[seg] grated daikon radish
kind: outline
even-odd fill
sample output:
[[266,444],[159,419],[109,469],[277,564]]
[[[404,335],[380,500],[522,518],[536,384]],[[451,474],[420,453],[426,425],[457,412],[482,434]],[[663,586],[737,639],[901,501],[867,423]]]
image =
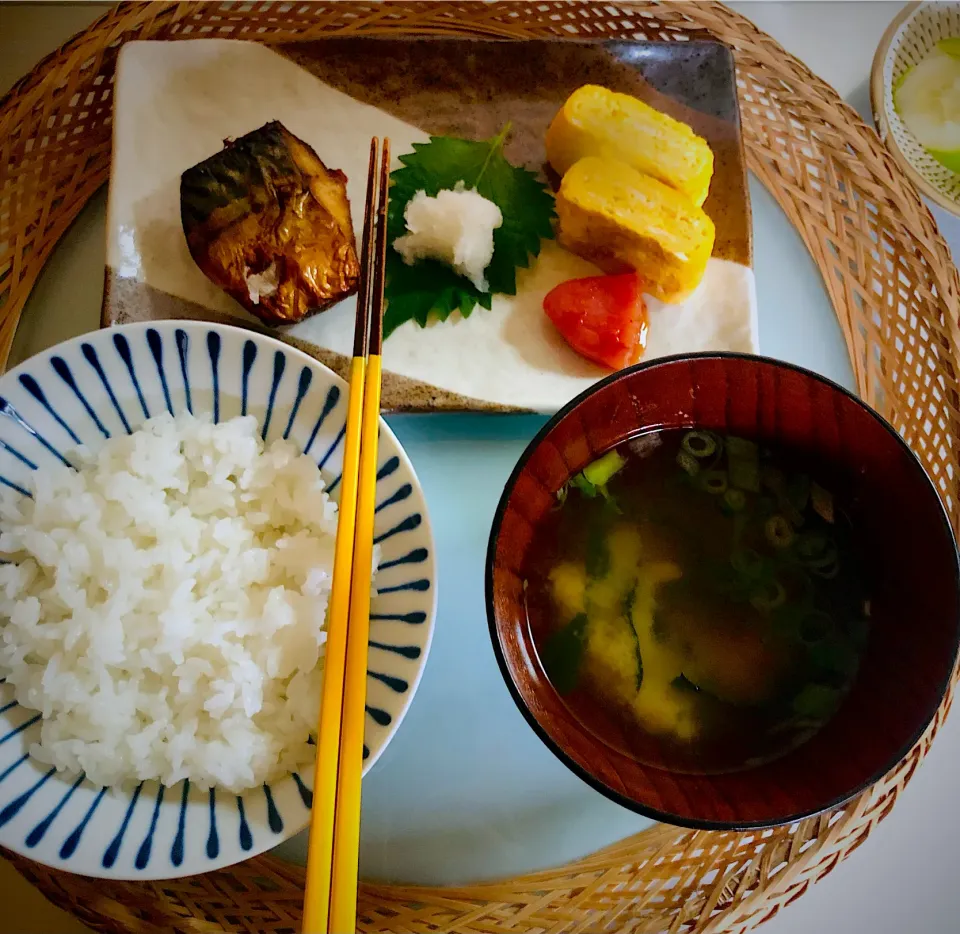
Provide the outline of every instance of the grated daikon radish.
[[473,189],[467,189],[461,180],[454,189],[441,190],[435,197],[419,190],[407,204],[404,215],[407,232],[394,241],[393,246],[409,266],[421,259],[433,259],[449,265],[455,272],[470,280],[479,291],[486,292],[489,288],[484,273],[492,259],[494,250],[493,231],[502,225],[503,217],[499,207]]

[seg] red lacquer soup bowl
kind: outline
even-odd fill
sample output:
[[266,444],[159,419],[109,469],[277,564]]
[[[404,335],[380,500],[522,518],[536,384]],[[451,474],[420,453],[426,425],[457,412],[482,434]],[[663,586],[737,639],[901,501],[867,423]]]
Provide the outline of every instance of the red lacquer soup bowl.
[[[492,528],[486,567],[486,602],[492,641],[504,678],[519,708],[540,738],[568,767],[596,789],[629,809],[675,824],[708,829],[749,829],[791,822],[841,804],[876,781],[904,757],[932,719],[950,680],[960,639],[960,578],[957,549],[941,500],[917,458],[888,423],[846,390],[808,371],[766,358],[732,354],[706,354],[662,359],[621,371],[591,388],[555,415],[526,449],[505,488]],[[524,583],[539,521],[557,504],[557,491],[575,474],[614,445],[646,430],[691,427],[750,438],[828,464],[854,494],[851,520],[870,579],[870,632],[853,687],[834,716],[807,742],[771,762],[723,774],[691,774],[644,763],[600,739],[577,719],[546,677],[535,646],[525,606]]]

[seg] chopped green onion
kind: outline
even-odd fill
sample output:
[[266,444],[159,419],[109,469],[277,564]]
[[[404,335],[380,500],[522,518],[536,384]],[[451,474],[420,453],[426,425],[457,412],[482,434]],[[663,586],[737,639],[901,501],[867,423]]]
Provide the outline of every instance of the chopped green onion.
[[722,505],[725,511],[732,513],[736,512],[740,512],[746,507],[746,495],[740,490],[727,488],[723,494]]
[[609,507],[612,511],[618,515],[622,515],[622,511],[615,499],[609,492],[605,484],[595,487],[605,501],[605,505]]
[[559,505],[563,505],[566,501],[569,491],[569,482],[564,484],[556,491],[556,496]]
[[807,559],[805,561],[806,566],[812,569],[821,569],[829,567],[837,563],[838,559],[838,553],[835,545],[830,544],[827,549],[821,554],[815,557]]
[[766,522],[764,528],[766,537],[768,541],[774,548],[781,549],[789,547],[795,538],[793,529],[788,521],[784,516],[778,514],[770,517]]
[[578,489],[589,498],[596,498],[598,494],[620,515],[621,511],[615,501],[606,488],[606,484],[624,465],[626,461],[617,451],[613,450],[602,457],[588,465],[584,470],[570,478],[567,484],[557,493],[561,506],[566,498],[566,487],[574,487]]
[[690,476],[695,476],[699,471],[700,465],[697,459],[687,452],[683,450],[677,453],[676,463]]
[[597,490],[596,485],[592,483],[581,473],[571,477],[570,484],[578,489],[590,498],[594,498],[597,494]]
[[615,474],[621,470],[626,463],[625,458],[620,455],[616,449],[610,451],[584,468],[582,472],[585,479],[597,487],[605,486]]
[[839,557],[837,547],[831,540],[824,536],[822,538],[803,548],[798,548],[802,563],[813,573],[821,577],[831,579],[837,576],[839,569]]
[[759,452],[757,445],[753,442],[744,439],[733,437],[727,437],[726,445],[730,486],[750,492],[760,492]]
[[717,495],[727,492],[728,488],[728,481],[726,472],[718,470],[713,470],[703,473],[701,482],[702,487],[706,492]]
[[828,536],[820,532],[805,532],[796,537],[796,550],[803,564],[809,567],[821,567],[831,564],[837,557],[837,547]]
[[783,586],[778,581],[774,580],[763,589],[753,594],[750,599],[751,605],[760,612],[768,612],[773,610],[784,604],[786,600],[786,592]]
[[682,440],[682,447],[685,452],[698,459],[708,458],[716,452],[718,439],[711,433],[703,431],[694,430],[687,433]]

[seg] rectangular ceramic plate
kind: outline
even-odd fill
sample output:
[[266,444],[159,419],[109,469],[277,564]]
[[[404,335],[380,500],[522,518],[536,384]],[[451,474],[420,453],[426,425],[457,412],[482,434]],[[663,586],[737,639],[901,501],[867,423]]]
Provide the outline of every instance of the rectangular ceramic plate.
[[[240,136],[276,118],[313,146],[326,165],[345,171],[356,229],[360,231],[370,136],[390,136],[395,158],[430,135],[445,134],[480,139],[494,137],[508,120],[513,126],[505,154],[513,162],[543,171],[545,130],[567,96],[580,85],[594,83],[638,96],[689,124],[711,144],[717,164],[705,208],[717,226],[716,244],[703,283],[683,305],[664,306],[650,298],[650,331],[646,358],[702,350],[757,350],[750,216],[732,57],[727,47],[711,42],[658,43],[355,38],[286,46],[282,54],[255,43],[221,40],[128,43],[121,51],[116,80],[113,168],[110,186],[104,324],[178,317],[211,318],[258,328],[256,321],[203,276],[190,257],[180,223],[179,184],[181,172],[218,151],[226,138]],[[517,296],[496,296],[492,308],[421,329],[410,321],[391,334],[384,346],[384,408],[388,410],[530,410],[551,413],[607,373],[571,352],[540,309],[545,293],[562,280],[596,273],[594,266],[545,241],[539,259],[519,274]],[[352,343],[354,298],[277,333],[343,374]]]

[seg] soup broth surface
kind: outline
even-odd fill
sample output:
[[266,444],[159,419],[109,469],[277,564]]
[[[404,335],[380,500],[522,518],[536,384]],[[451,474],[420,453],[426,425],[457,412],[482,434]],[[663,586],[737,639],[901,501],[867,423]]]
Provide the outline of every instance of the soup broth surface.
[[781,755],[808,739],[834,714],[854,680],[869,627],[869,601],[852,527],[825,466],[805,464],[800,456],[742,439],[696,430],[672,429],[639,435],[598,459],[559,490],[557,507],[537,527],[525,576],[528,620],[541,664],[553,685],[581,723],[608,744],[648,764],[690,772],[715,773],[748,767]]

